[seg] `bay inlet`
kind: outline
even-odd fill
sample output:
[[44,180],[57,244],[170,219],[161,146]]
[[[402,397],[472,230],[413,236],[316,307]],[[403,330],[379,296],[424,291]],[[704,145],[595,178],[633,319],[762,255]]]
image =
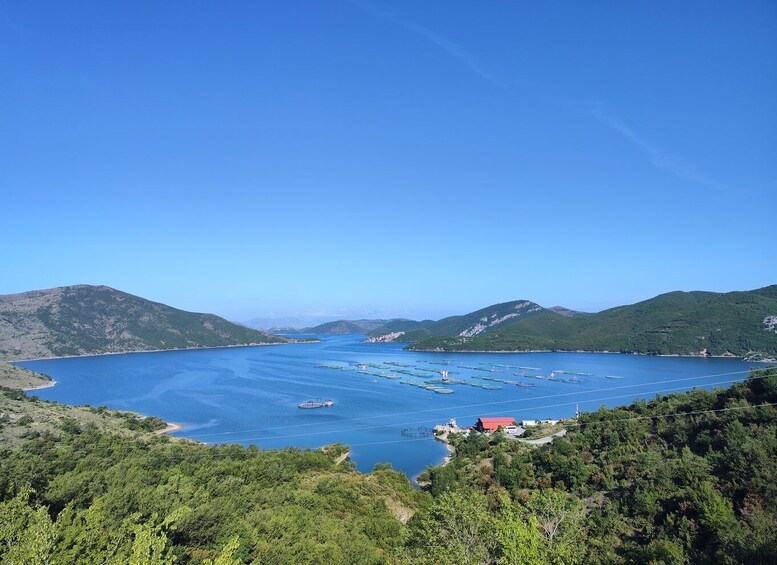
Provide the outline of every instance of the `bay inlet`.
[[[402,430],[435,425],[455,418],[460,425],[472,425],[479,416],[511,416],[519,420],[573,417],[576,410],[596,410],[600,405],[616,406],[670,392],[680,392],[696,387],[724,386],[745,378],[753,364],[740,359],[665,357],[587,353],[439,353],[404,351],[399,343],[364,344],[362,335],[320,336],[321,342],[278,346],[155,352],[19,362],[24,367],[45,373],[57,380],[57,386],[33,391],[38,397],[70,404],[87,404],[154,415],[183,426],[174,434],[208,443],[237,443],[271,449],[288,447],[315,448],[337,442],[350,445],[351,457],[360,471],[370,471],[376,463],[388,462],[412,478],[429,465],[439,464],[448,453],[445,446],[429,437],[407,437]],[[333,407],[300,411],[299,404],[314,398],[332,399]]]

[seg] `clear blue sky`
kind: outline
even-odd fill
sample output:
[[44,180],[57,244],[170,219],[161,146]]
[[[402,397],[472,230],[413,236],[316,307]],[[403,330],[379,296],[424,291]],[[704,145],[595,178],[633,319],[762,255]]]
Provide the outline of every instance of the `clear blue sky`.
[[335,0],[318,2],[0,2],[0,188],[3,204],[0,294],[78,283],[104,284],[187,309],[211,311],[239,320],[270,313],[325,312],[436,317],[520,298],[592,311],[676,289],[734,290],[777,284],[777,2],[384,2]]

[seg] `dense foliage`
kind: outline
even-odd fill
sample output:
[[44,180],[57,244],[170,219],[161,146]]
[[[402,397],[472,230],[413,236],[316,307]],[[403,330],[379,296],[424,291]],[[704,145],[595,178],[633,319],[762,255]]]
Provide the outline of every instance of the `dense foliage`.
[[0,561],[7,563],[169,563],[174,561],[197,563],[383,563],[448,564],[471,563],[551,564],[606,563],[777,563],[777,370],[756,370],[748,380],[724,390],[698,390],[582,415],[565,436],[539,448],[509,439],[502,434],[455,436],[456,453],[449,465],[429,469],[423,478],[427,492],[413,490],[405,477],[382,465],[366,476],[355,472],[342,445],[319,451],[284,450],[267,452],[235,445],[212,447],[155,436],[121,435],[64,419],[57,433],[33,433],[21,447],[0,451]]
[[[563,563],[777,563],[777,407],[777,371],[756,371],[746,382],[715,392],[700,390],[675,394],[617,409],[604,408],[582,416],[565,437],[537,449],[499,436],[472,435],[459,439],[455,457],[447,467],[432,469],[427,476],[435,500],[430,510],[413,521],[408,546],[415,551],[419,562],[458,563],[476,555],[468,562]],[[455,531],[450,525],[455,515]]]
[[58,439],[48,434],[29,441],[22,450],[3,453],[0,462],[0,559],[5,563],[127,563],[209,562],[242,563],[251,560],[268,563],[385,563],[391,550],[403,544],[404,526],[397,517],[410,516],[422,494],[413,490],[404,476],[384,468],[366,476],[355,472],[347,461],[338,461],[345,448],[336,446],[326,451],[281,450],[267,452],[235,445],[216,447],[179,443],[162,438],[129,440],[91,428],[63,430]]
[[713,355],[733,354],[742,356],[755,353],[777,356],[777,333],[763,322],[768,317],[777,315],[777,285],[751,291],[723,293],[703,292],[672,292],[636,304],[614,308],[596,314],[568,317],[546,309],[510,322],[472,337],[459,336],[457,331],[428,334],[435,337],[418,338],[412,348],[419,349],[504,351],[523,350],[607,351],[652,354],[698,354],[704,350]]

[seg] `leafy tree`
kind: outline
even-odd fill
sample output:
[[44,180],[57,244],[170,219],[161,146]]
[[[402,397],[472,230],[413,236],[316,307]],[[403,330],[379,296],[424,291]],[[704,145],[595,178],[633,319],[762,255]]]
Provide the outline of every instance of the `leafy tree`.
[[30,502],[34,492],[28,487],[24,487],[15,497],[8,501],[0,503],[0,560],[10,565],[19,564],[42,564],[48,562],[53,553],[56,537],[56,529],[44,507],[34,505]]

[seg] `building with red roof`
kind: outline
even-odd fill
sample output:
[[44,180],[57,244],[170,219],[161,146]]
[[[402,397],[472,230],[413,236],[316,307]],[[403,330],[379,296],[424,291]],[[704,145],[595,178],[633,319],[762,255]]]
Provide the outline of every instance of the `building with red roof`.
[[494,432],[500,427],[505,428],[509,426],[515,426],[516,423],[514,417],[482,417],[477,420],[475,427],[476,431],[485,432]]

